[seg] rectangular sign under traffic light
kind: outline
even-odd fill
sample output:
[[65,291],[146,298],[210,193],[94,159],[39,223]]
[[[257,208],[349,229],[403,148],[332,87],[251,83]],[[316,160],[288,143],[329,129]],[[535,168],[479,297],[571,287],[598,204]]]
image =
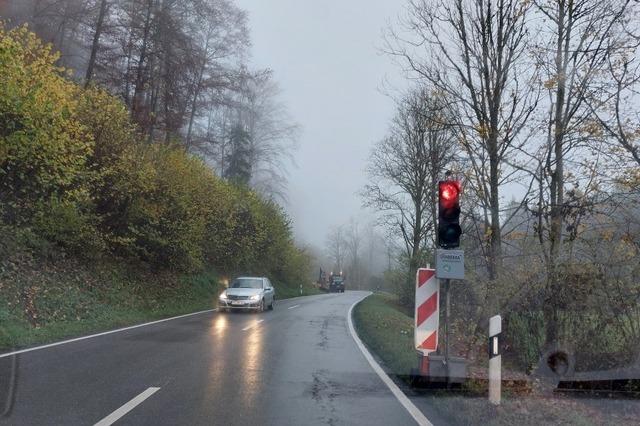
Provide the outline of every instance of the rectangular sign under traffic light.
[[440,279],[464,279],[464,251],[461,250],[436,249],[436,276]]

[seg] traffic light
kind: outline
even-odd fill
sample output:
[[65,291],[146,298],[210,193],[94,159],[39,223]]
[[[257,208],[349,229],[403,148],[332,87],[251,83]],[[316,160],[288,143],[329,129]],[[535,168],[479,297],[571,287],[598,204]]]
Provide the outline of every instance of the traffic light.
[[438,246],[446,249],[459,247],[460,243],[460,235],[463,233],[459,224],[460,211],[461,213],[459,199],[461,189],[459,181],[439,181],[439,196],[438,200],[439,206],[438,237]]

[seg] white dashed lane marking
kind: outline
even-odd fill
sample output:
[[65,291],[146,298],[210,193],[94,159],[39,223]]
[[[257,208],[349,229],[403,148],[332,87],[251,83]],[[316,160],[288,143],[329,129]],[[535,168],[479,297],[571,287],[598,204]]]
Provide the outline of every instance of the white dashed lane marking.
[[159,387],[149,387],[149,388],[125,404],[103,419],[93,426],[110,426],[148,398],[160,389]]

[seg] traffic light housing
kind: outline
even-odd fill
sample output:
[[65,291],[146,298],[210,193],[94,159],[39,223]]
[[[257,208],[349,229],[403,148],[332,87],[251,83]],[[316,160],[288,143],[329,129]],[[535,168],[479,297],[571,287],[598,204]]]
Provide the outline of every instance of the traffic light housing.
[[446,249],[457,248],[460,244],[460,237],[462,230],[459,223],[460,214],[461,213],[459,200],[461,191],[460,181],[439,181],[439,193],[438,202],[439,206],[438,235],[438,246]]

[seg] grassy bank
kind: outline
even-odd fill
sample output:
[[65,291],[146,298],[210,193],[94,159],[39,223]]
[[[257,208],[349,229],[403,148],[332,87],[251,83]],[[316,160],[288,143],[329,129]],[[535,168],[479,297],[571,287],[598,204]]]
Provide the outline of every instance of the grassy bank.
[[[218,294],[221,290],[220,277],[214,270],[206,270],[197,274],[185,275],[153,270],[142,264],[129,265],[113,261],[79,262],[72,259],[59,260],[55,262],[39,261],[27,256],[0,263],[0,351],[46,343],[59,340],[216,307]],[[275,283],[278,298],[300,296],[299,288]],[[313,294],[317,291],[310,286],[303,288],[303,295]]]
[[354,308],[353,317],[359,336],[374,353],[384,362],[387,369],[394,374],[402,376],[410,374],[412,368],[417,366],[416,353],[413,347],[413,319],[396,306],[394,297],[386,294],[374,294],[360,303]]
[[280,283],[274,283],[276,290],[276,299],[284,299],[296,297],[301,296],[306,296],[320,294],[324,293],[310,283],[305,282],[302,286],[302,294],[299,285],[288,286],[284,284]]
[[[557,424],[594,425],[615,423],[620,424],[637,424],[637,406],[633,402],[615,401],[593,404],[586,400],[561,397],[515,396],[503,391],[503,402],[498,408],[489,404],[485,396],[466,396],[466,394],[433,391],[422,395],[439,414],[452,424],[523,425]],[[380,358],[389,372],[399,376],[406,376],[417,363],[413,342],[413,319],[407,314],[407,310],[400,307],[392,295],[374,294],[360,303],[354,308],[353,317],[358,334],[368,348]]]
[[218,278],[214,271],[206,271],[196,275],[182,276],[170,273],[141,269],[141,265],[129,265],[106,261],[81,263],[71,259],[59,260],[55,262],[39,261],[29,257],[4,262],[0,278],[0,348],[23,347],[157,319],[212,307],[218,290]]

